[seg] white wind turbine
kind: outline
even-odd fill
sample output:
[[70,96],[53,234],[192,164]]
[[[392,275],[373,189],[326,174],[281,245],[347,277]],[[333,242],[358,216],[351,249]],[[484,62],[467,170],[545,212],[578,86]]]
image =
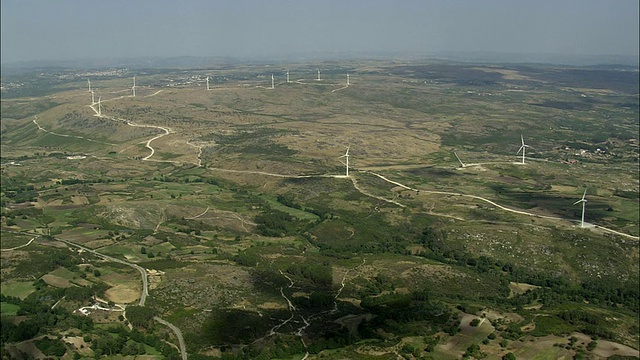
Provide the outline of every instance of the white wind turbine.
[[99,97],[98,102],[98,116],[101,116],[101,97]]
[[573,205],[575,205],[579,203],[582,203],[582,209],[581,224],[581,228],[584,228],[584,223],[585,209],[585,205],[587,201],[585,198],[587,190],[587,188],[585,188],[585,190],[581,199],[575,202]]
[[290,69],[287,69],[286,74],[286,82],[289,83],[290,83],[289,70]]
[[207,76],[206,79],[206,86],[207,90],[210,90],[209,83],[209,76]]
[[346,86],[349,86],[350,85],[349,78],[350,80],[350,76],[348,72],[346,76],[347,77],[346,82]]
[[349,154],[350,144],[347,148],[346,153],[340,158],[344,157],[345,158],[346,172],[346,177],[349,177]]
[[275,87],[274,79],[274,75],[272,73],[271,76],[271,89],[274,89]]
[[90,79],[87,79],[88,83],[88,90],[91,92],[92,91]]
[[132,94],[134,98],[136,95],[136,78],[137,77],[133,76],[133,81]]
[[525,144],[522,134],[521,136],[521,144],[522,144],[517,153],[517,154],[521,152],[519,151],[522,151],[522,164],[526,163],[525,162],[525,149],[530,146]]
[[321,81],[321,73],[319,69],[317,71],[317,81]]
[[95,105],[95,101],[94,92],[95,91],[91,90],[91,105]]

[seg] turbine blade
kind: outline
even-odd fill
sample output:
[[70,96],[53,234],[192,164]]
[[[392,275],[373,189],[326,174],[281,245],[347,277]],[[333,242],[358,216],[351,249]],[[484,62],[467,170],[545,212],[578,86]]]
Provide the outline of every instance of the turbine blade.
[[583,201],[581,200],[579,200],[574,203],[572,204],[575,205],[579,203]]
[[521,138],[522,146],[525,146],[524,139],[523,140],[523,135],[521,135]]
[[518,154],[523,150],[524,146],[521,146],[518,151],[517,154]]
[[587,189],[586,187],[582,197],[582,200],[584,200],[586,195]]

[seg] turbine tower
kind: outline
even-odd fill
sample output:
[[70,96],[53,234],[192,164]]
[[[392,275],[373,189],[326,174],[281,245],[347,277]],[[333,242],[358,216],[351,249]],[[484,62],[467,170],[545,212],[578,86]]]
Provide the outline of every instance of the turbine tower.
[[206,79],[206,86],[207,90],[210,90],[209,83],[209,76],[207,76]]
[[286,82],[289,83],[290,83],[289,72],[289,71],[287,68],[286,75]]
[[454,154],[460,163],[462,168],[465,168],[466,166],[459,157],[455,151]]
[[101,116],[101,97],[99,97],[98,102],[98,116]]
[[346,177],[349,177],[349,154],[350,144],[347,148],[346,153],[342,156],[340,157],[345,157],[346,173]]
[[274,76],[275,75],[271,74],[271,89],[274,89],[275,87],[274,80]]
[[347,75],[346,85],[348,86],[350,85],[349,78],[350,80],[350,76],[348,72]]
[[525,144],[522,134],[521,136],[521,144],[522,144],[520,148],[517,153],[517,154],[521,152],[519,151],[522,151],[522,164],[525,164],[525,149],[530,146]]
[[587,201],[585,198],[587,190],[587,188],[585,188],[585,190],[581,199],[575,202],[573,205],[575,205],[579,203],[582,203],[582,209],[581,224],[581,228],[584,228],[584,221],[585,209],[585,205]]
[[91,101],[91,105],[95,105],[95,101],[94,92],[95,91],[91,90],[91,96],[92,100]]
[[135,82],[136,77],[134,75],[133,78],[133,82],[132,93],[134,98],[136,95],[136,80]]
[[317,71],[317,81],[320,81],[321,79],[321,73],[319,69]]

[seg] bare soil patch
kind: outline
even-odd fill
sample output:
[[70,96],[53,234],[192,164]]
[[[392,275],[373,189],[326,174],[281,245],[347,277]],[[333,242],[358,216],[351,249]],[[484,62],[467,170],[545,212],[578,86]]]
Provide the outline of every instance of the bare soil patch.
[[72,201],[74,205],[88,205],[89,203],[89,202],[86,196],[74,195],[75,196],[71,196],[71,201]]
[[538,286],[537,286],[525,283],[520,283],[510,282],[509,287],[511,291],[509,297],[510,298],[511,298],[516,295],[524,294],[526,291],[536,289],[540,287]]
[[117,285],[105,291],[105,297],[109,300],[115,303],[124,304],[131,303],[139,299],[140,294],[140,290],[124,284],[120,284],[122,285]]
[[256,306],[260,309],[270,310],[277,309],[286,309],[287,307],[287,305],[283,303],[270,302],[266,302],[258,305]]
[[62,340],[67,343],[72,345],[76,350],[83,349],[87,349],[89,348],[89,344],[88,344],[84,341],[82,337],[78,336],[73,336],[75,337],[64,337]]
[[598,345],[593,351],[594,354],[601,357],[606,358],[610,357],[614,355],[629,356],[640,357],[640,351],[632,348],[628,346],[613,342],[604,340],[598,340]]

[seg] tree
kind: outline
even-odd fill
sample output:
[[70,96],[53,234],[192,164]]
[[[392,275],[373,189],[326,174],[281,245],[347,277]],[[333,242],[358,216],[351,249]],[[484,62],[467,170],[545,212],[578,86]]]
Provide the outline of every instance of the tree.
[[146,307],[136,306],[128,306],[126,310],[126,315],[128,319],[133,326],[145,328],[150,328],[152,325],[152,321],[155,314],[154,310]]
[[502,357],[502,360],[516,360],[516,358],[514,354],[510,352],[506,354]]
[[97,269],[95,269],[93,273],[95,277],[99,277],[101,276],[101,272]]

